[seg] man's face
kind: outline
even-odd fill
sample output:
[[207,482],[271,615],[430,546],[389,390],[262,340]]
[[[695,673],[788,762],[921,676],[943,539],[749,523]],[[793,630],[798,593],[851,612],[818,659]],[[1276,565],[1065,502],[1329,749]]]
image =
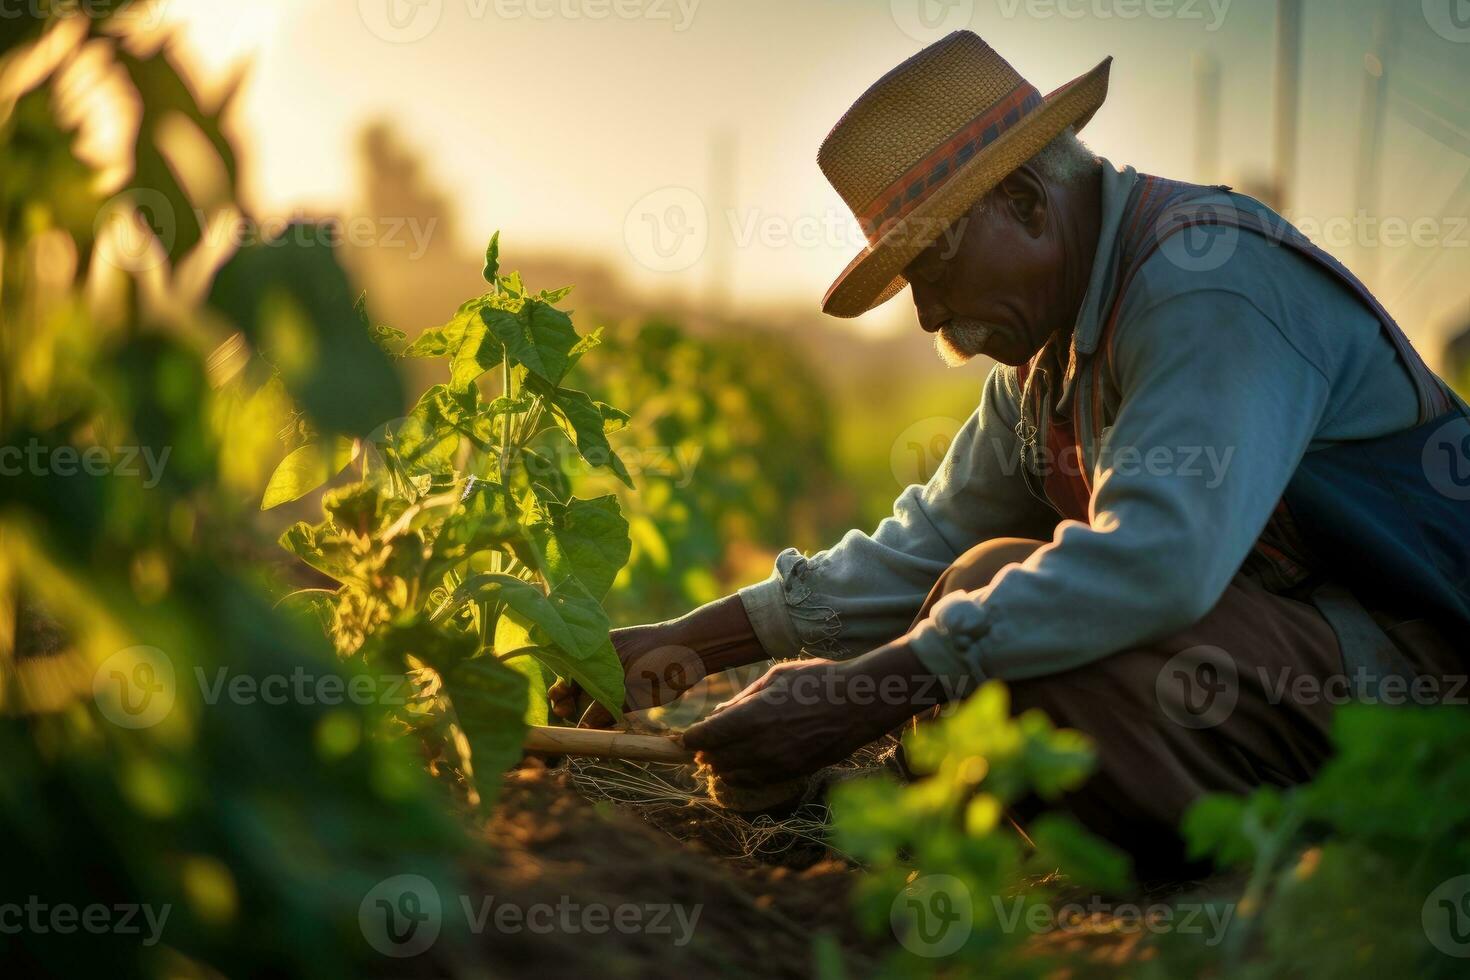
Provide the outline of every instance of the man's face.
[[955,365],[984,354],[1010,366],[1028,362],[1065,319],[1060,293],[1063,252],[1049,220],[1046,188],[1025,168],[1010,177],[960,219],[906,268],[921,328],[936,335],[936,347],[947,362]]

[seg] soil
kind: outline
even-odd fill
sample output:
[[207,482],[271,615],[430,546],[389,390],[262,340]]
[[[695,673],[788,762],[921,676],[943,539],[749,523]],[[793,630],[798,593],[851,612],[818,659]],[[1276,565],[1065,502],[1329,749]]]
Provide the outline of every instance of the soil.
[[[484,853],[465,863],[469,899],[482,917],[466,948],[441,942],[430,955],[381,963],[384,977],[603,978],[873,977],[896,943],[891,935],[869,936],[854,925],[850,900],[859,872],[846,860],[811,840],[778,844],[753,857],[729,823],[705,803],[648,807],[585,798],[573,769],[528,760],[507,775],[492,818],[484,824]],[[1039,956],[1065,958],[1069,966],[1050,975],[1068,980],[1131,975],[1157,953],[1136,920],[1096,913],[1064,930],[1036,934],[1029,945]],[[1176,902],[1182,893],[1238,893],[1240,883],[1217,880],[1208,883],[1161,885],[1130,897],[1139,906]],[[505,928],[495,922],[495,910],[509,907],[525,918]],[[1066,894],[1064,887],[1057,903],[1086,903],[1086,896]]]
[[[649,928],[592,934],[579,928],[502,932],[490,927],[479,934],[480,951],[500,975],[522,977],[807,977],[815,974],[814,945],[823,933],[837,940],[850,976],[869,974],[884,945],[857,932],[848,913],[848,896],[857,872],[845,861],[804,851],[795,859],[806,867],[796,868],[722,854],[699,840],[698,816],[670,826],[684,841],[649,825],[632,810],[609,802],[591,803],[575,791],[568,771],[531,766],[510,772],[487,836],[494,857],[473,873],[472,887],[500,902],[521,907],[575,903],[582,909],[633,905]],[[685,923],[698,911],[697,928],[686,930],[674,913],[655,925],[654,906],[682,906]]]

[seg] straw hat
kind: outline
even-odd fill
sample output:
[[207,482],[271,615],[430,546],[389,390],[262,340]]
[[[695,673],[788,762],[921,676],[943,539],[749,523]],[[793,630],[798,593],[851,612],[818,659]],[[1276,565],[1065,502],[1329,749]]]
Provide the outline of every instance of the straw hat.
[[863,94],[836,124],[819,149],[818,166],[858,219],[870,243],[837,278],[823,299],[823,311],[841,317],[855,317],[890,299],[907,285],[901,271],[984,195],[1070,125],[1080,131],[1106,98],[1111,58],[1044,97],[975,33],[959,30],[930,45],[886,74]]

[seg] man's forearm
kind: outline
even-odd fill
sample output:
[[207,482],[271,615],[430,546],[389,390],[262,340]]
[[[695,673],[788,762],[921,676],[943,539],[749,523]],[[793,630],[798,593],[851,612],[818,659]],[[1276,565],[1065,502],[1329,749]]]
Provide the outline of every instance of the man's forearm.
[[886,731],[898,726],[920,712],[970,695],[972,686],[968,677],[950,678],[935,674],[920,658],[908,639],[904,637],[862,656],[841,664],[839,668],[843,675],[843,694],[855,705],[873,705],[875,724]]
[[699,607],[682,617],[662,623],[619,630],[620,642],[624,639],[653,647],[676,646],[687,647],[695,653],[707,673],[714,673],[764,660],[768,656],[757,637],[739,595],[731,595]]

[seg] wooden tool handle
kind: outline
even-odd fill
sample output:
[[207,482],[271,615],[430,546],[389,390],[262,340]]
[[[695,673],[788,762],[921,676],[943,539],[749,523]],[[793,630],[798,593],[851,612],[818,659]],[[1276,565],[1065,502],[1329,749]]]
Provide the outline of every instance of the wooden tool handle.
[[676,736],[550,726],[530,726],[524,744],[526,750],[545,754],[592,756],[596,757],[688,764],[694,762],[694,753],[681,745]]

